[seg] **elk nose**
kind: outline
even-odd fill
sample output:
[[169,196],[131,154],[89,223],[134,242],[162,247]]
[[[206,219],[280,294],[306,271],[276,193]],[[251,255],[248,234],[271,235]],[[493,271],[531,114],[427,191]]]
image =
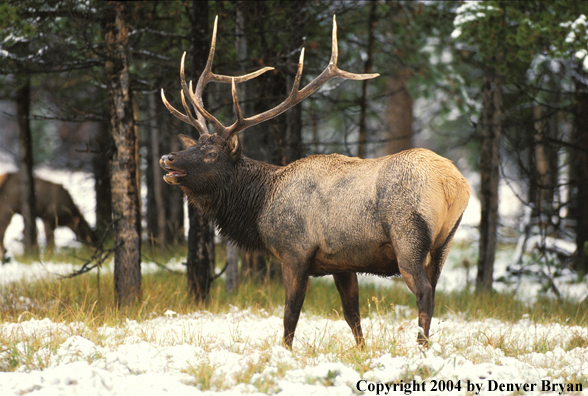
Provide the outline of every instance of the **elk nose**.
[[162,158],[163,161],[167,161],[172,162],[174,159],[174,155],[172,154],[167,154],[169,155],[164,155]]

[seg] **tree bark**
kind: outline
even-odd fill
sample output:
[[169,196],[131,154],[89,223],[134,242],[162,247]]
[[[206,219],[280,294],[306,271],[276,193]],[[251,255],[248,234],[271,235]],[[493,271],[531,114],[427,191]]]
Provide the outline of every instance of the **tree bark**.
[[[302,105],[297,105],[290,109],[285,114],[285,128],[283,141],[284,147],[284,158],[281,165],[287,165],[303,157],[302,134]],[[286,3],[291,7],[291,14],[296,16],[292,22],[289,40],[291,49],[297,48],[302,45],[306,32],[305,19],[306,21],[305,9],[305,1],[290,1]],[[299,52],[290,52],[291,56],[287,63],[291,66],[287,69],[286,82],[286,92],[288,93],[293,85],[296,74],[299,57]]]
[[[359,136],[358,139],[358,151],[357,156],[360,158],[365,158],[367,147],[366,149],[367,135],[367,112],[368,108],[367,89],[369,80],[362,80],[362,94],[360,104]],[[364,67],[364,73],[368,74],[372,72],[374,46],[375,38],[375,29],[377,21],[377,1],[372,0],[370,3],[370,11],[368,25],[368,33],[367,58]]]
[[96,140],[98,153],[93,156],[93,167],[95,183],[96,205],[96,233],[98,237],[101,237],[112,222],[112,202],[110,184],[110,171],[109,166],[110,150],[112,146],[112,138],[109,132],[109,124],[105,122],[100,122],[97,132]]
[[[302,105],[297,105],[287,111],[285,114],[286,121],[284,139],[284,156],[283,165],[286,165],[299,159],[302,158],[303,153],[302,138]],[[288,86],[292,86],[294,80],[294,76],[288,74],[287,82]]]
[[[253,104],[248,106],[252,113],[258,114],[281,103],[290,93],[296,73],[300,53],[296,49],[301,47],[306,29],[305,1],[291,1],[282,4],[279,12],[296,15],[282,33],[288,33],[287,40],[278,54],[269,44],[273,39],[268,36],[274,34],[275,27],[272,23],[274,12],[273,3],[263,2],[243,2],[239,3],[238,13],[243,15],[243,41],[247,38],[254,42],[260,53],[260,57],[263,64],[274,65],[285,62],[288,67],[276,69],[276,73],[267,73],[251,81],[247,86],[252,88],[245,93],[246,102]],[[284,114],[254,127],[250,132],[243,134],[243,151],[246,156],[273,164],[280,165],[286,165],[302,157],[302,106],[297,105]],[[287,58],[284,54],[290,54]]]
[[139,196],[138,203],[139,216],[141,216],[142,210],[142,201],[140,197],[141,191],[141,178],[140,155],[140,131],[139,124],[140,116],[139,103],[140,95],[132,99],[133,115],[133,121],[135,144],[135,149],[134,153],[135,157],[135,170],[136,174],[135,176],[136,188]]
[[577,247],[575,267],[577,271],[583,275],[588,274],[588,169],[588,87],[584,82],[588,75],[581,70],[577,72],[584,78],[576,79],[576,86],[575,145],[576,149],[575,160],[575,167],[576,171],[575,175],[576,193],[575,199],[576,223],[576,243]]
[[483,78],[482,89],[482,115],[481,119],[482,135],[482,140],[480,161],[481,183],[481,213],[478,270],[476,285],[476,292],[488,292],[492,290],[494,260],[497,240],[498,214],[498,190],[500,155],[502,120],[503,116],[502,109],[502,77],[494,70],[487,70]]
[[550,118],[546,113],[544,106],[536,106],[533,108],[534,128],[534,134],[532,144],[531,163],[529,168],[530,174],[529,202],[533,205],[533,215],[543,231],[551,224],[551,220],[554,214],[554,209],[553,205],[557,182],[558,173],[558,151],[550,146],[550,140],[557,138],[556,134],[551,127]]
[[120,1],[106,6],[104,25],[107,61],[105,67],[110,108],[110,121],[109,126],[113,141],[110,169],[113,218],[115,222],[115,240],[116,248],[114,256],[114,278],[116,298],[119,307],[130,305],[141,298],[141,263],[140,259],[141,239],[141,227],[139,207],[139,192],[137,186],[136,144],[128,54],[129,48],[128,39],[129,27],[126,20],[126,4]]
[[156,110],[157,102],[155,93],[149,96],[149,108],[150,128],[148,148],[148,154],[147,181],[148,189],[147,212],[147,223],[148,231],[147,235],[148,243],[162,254],[166,252],[166,215],[164,198],[163,193],[164,188],[161,169],[159,165],[159,160],[162,154],[160,147],[160,129],[157,120],[157,112]]
[[196,207],[189,206],[189,214],[190,226],[188,234],[188,241],[187,276],[188,288],[193,298],[197,301],[204,301],[208,296],[212,279],[210,262],[208,248],[209,250],[209,239],[210,239],[208,222],[204,218],[200,211]]
[[411,72],[408,68],[404,67],[395,74],[389,77],[388,82],[388,94],[386,114],[389,140],[386,145],[386,154],[394,154],[408,149],[413,148],[413,99],[406,86],[406,82]]
[[30,75],[17,80],[21,80],[16,93],[17,114],[19,129],[19,174],[21,206],[21,213],[24,223],[24,244],[25,252],[30,253],[37,257],[38,250],[35,205],[35,195],[33,173],[32,137],[30,125]]

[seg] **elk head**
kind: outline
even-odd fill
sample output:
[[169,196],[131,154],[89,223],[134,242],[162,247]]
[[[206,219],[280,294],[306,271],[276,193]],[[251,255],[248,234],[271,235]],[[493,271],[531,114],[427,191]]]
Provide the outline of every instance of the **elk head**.
[[180,134],[179,138],[186,150],[162,156],[160,160],[160,166],[168,172],[163,179],[169,184],[190,186],[192,192],[198,194],[216,190],[226,184],[226,180],[231,173],[230,168],[241,157],[241,146],[236,135],[227,140],[216,134],[204,134],[197,140],[185,135]]
[[[211,47],[207,63],[197,83],[196,88],[192,90],[192,82],[186,83],[184,64],[186,53],[183,54],[180,71],[182,89],[181,94],[182,104],[187,114],[184,114],[174,108],[167,100],[162,89],[161,93],[164,104],[175,117],[195,127],[201,136],[198,140],[183,135],[179,137],[186,150],[162,156],[160,166],[169,173],[163,179],[170,184],[184,185],[189,184],[193,193],[203,192],[224,181],[223,168],[230,168],[241,156],[241,147],[236,133],[277,116],[300,102],[314,92],[329,80],[336,77],[355,80],[364,80],[376,77],[380,74],[356,74],[340,70],[337,66],[338,52],[336,19],[333,15],[332,52],[329,64],[321,74],[303,88],[299,89],[303,69],[304,49],[301,50],[297,72],[290,95],[279,105],[260,114],[247,118],[243,117],[240,107],[235,86],[275,68],[266,67],[252,73],[236,77],[215,74],[211,71],[215,50],[218,17],[215,19]],[[227,128],[204,108],[202,97],[203,90],[209,82],[231,83],[233,102],[236,121]],[[207,126],[207,122],[211,124],[216,132],[210,135]],[[195,117],[186,102],[187,97],[194,111]]]

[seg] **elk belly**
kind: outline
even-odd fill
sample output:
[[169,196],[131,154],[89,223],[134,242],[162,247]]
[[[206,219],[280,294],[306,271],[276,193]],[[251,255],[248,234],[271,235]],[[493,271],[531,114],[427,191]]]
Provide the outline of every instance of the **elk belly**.
[[309,271],[309,275],[318,276],[343,272],[353,272],[366,273],[387,276],[392,276],[399,275],[398,265],[394,251],[392,246],[388,243],[377,245],[371,245],[357,246],[353,248],[348,248],[335,253],[326,251],[322,249],[318,249],[312,261]]

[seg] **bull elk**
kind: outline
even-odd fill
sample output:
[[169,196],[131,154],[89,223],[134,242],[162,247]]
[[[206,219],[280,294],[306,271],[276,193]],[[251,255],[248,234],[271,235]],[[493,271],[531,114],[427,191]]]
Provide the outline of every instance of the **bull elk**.
[[[329,80],[336,77],[353,80],[372,79],[378,74],[356,74],[340,70],[337,66],[338,53],[335,17],[333,23],[331,60],[326,69],[304,88],[299,89],[303,66],[304,48],[301,53],[297,72],[291,93],[280,105],[247,119],[242,116],[235,86],[272,69],[268,67],[246,75],[234,77],[215,74],[211,71],[215,48],[217,19],[214,26],[210,52],[206,66],[194,89],[186,81],[184,69],[185,52],[180,67],[182,103],[186,113],[181,113],[169,104],[162,90],[162,100],[169,111],[181,120],[194,126],[200,135],[198,140],[179,134],[185,150],[162,156],[159,163],[167,173],[163,178],[168,184],[181,186],[190,203],[200,208],[206,216],[214,220],[220,233],[241,247],[274,255],[281,263],[285,290],[284,343],[290,349],[305,296],[309,277],[332,274],[342,302],[344,316],[359,347],[364,344],[360,320],[357,272],[391,277],[400,274],[417,299],[419,332],[417,340],[420,345],[428,345],[429,330],[434,308],[434,291],[453,238],[469,199],[469,186],[465,179],[450,161],[426,149],[414,149],[375,159],[359,159],[335,154],[309,156],[282,167],[250,159],[242,155],[238,132],[275,117],[306,98]],[[210,81],[231,83],[236,122],[226,128],[203,107],[202,92]],[[216,133],[209,133],[206,122],[213,125]],[[186,96],[192,106],[195,116],[187,105]]]
[[[48,253],[51,253],[54,247],[54,231],[57,226],[66,226],[72,230],[80,241],[90,244],[98,242],[96,236],[67,191],[62,185],[34,177],[35,191],[35,215],[43,220]],[[0,260],[4,260],[6,250],[3,241],[6,229],[10,223],[13,215],[20,212],[20,200],[19,177],[18,173],[7,173],[0,176]]]

